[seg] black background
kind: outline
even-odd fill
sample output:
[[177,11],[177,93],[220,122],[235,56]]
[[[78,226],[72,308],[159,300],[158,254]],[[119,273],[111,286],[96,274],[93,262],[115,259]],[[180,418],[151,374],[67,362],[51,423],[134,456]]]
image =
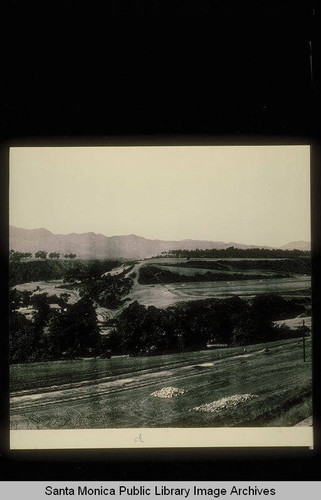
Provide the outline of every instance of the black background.
[[320,407],[318,393],[320,389],[320,342],[317,337],[320,324],[318,305],[320,294],[318,275],[320,252],[318,205],[320,186],[319,106],[320,102],[319,46],[316,37],[320,24],[320,9],[314,2],[272,1],[180,1],[105,1],[101,7],[94,2],[47,1],[40,4],[12,0],[2,4],[6,7],[1,30],[6,29],[3,56],[1,111],[1,172],[3,228],[1,247],[3,285],[6,292],[8,237],[8,147],[18,145],[189,144],[311,144],[312,178],[311,188],[312,206],[313,254],[314,389],[315,449],[216,449],[36,451],[9,451],[7,338],[3,333],[8,330],[5,307],[2,316],[2,364],[1,382],[2,390],[0,480],[320,480]]

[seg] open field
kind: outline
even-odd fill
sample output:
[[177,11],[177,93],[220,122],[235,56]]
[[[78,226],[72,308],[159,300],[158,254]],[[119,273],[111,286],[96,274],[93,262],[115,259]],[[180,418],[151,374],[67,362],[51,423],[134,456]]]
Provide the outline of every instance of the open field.
[[128,297],[132,300],[136,300],[141,304],[147,306],[153,305],[160,308],[167,307],[176,303],[210,298],[222,298],[237,295],[241,297],[251,297],[261,293],[273,293],[286,294],[290,292],[297,292],[302,290],[304,294],[308,294],[311,282],[309,277],[300,277],[296,278],[258,280],[246,280],[238,281],[182,283],[151,285],[141,285],[135,286]]
[[304,323],[311,331],[312,325],[311,317],[299,315],[298,317],[294,318],[277,321],[274,322],[274,324],[279,325],[281,325],[280,326],[284,324],[290,328],[292,330],[294,330],[301,326],[302,326],[304,320]]
[[[11,366],[11,429],[26,429],[156,427],[264,426],[274,425],[281,426],[293,426],[311,415],[311,340],[308,336],[306,340],[306,363],[302,358],[302,339],[295,339],[269,343],[270,355],[264,354],[265,344],[252,345],[245,348],[229,348],[212,351],[203,351],[142,358],[118,357],[110,359],[84,359],[15,365]],[[150,395],[165,387],[173,387],[185,391],[176,397],[163,398]],[[245,394],[252,395],[235,405],[222,403],[222,399]],[[196,411],[192,409],[215,402],[216,412]]]
[[79,293],[76,288],[64,287],[63,280],[55,280],[51,281],[42,281],[32,282],[16,285],[15,288],[19,291],[30,291],[34,292],[39,286],[39,290],[35,293],[47,293],[49,296],[56,295],[58,296],[63,293],[68,293],[70,296],[68,300],[69,304],[73,304],[79,300]]

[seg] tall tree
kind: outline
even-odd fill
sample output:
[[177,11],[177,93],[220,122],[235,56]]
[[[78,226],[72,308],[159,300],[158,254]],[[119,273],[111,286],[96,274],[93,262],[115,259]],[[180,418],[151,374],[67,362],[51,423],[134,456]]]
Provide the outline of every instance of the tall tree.
[[35,254],[35,258],[46,259],[47,257],[47,251],[37,251]]

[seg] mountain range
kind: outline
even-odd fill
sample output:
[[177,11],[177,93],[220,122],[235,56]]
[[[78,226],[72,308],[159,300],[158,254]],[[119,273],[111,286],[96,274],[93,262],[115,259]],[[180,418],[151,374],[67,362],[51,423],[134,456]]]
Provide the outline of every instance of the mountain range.
[[[232,242],[226,243],[219,241],[213,241],[186,239],[178,241],[153,240],[132,234],[120,236],[105,236],[101,234],[96,234],[92,232],[79,234],[75,233],[67,234],[55,234],[43,228],[37,229],[26,229],[10,226],[9,237],[9,248],[16,251],[36,253],[39,250],[45,250],[48,252],[58,252],[62,254],[70,253],[74,253],[80,258],[135,258],[140,259],[147,258],[158,255],[165,251],[182,249],[186,250],[205,249],[224,249],[233,246],[237,248],[274,248],[276,247],[248,245]],[[292,250],[290,249],[310,250],[310,243],[305,241],[296,241],[277,248]]]

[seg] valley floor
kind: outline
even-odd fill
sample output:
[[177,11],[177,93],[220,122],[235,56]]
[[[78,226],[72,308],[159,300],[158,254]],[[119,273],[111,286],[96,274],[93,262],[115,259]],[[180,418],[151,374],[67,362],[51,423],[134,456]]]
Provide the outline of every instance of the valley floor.
[[[198,427],[293,426],[312,415],[311,392],[311,340],[308,336],[306,340],[306,362],[303,361],[301,338],[268,343],[269,355],[265,353],[266,344],[251,345],[244,348],[230,348],[141,358],[117,357],[110,359],[83,359],[15,365],[11,366],[11,429],[77,429],[159,427]],[[180,390],[177,396],[166,398],[158,397],[152,394],[168,387]],[[212,402],[213,412],[194,410]]]

